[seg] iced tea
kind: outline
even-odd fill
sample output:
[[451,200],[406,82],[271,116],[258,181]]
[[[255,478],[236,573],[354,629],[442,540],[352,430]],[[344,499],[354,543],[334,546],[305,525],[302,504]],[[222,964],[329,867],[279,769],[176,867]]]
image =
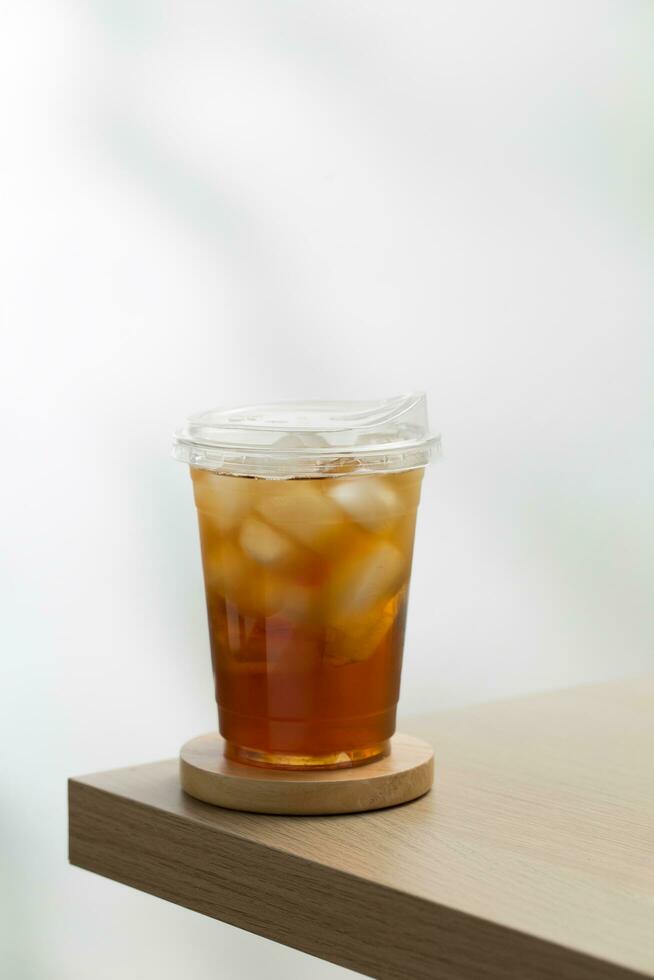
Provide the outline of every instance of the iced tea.
[[329,768],[359,764],[385,754],[395,727],[416,513],[423,470],[309,478],[273,479],[228,475],[191,467],[199,520],[213,666],[221,730],[230,758],[252,764],[294,768]]

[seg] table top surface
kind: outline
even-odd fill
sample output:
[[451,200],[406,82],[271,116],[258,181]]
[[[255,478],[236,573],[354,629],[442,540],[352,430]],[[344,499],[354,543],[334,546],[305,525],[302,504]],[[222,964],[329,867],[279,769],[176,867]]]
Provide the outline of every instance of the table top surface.
[[140,803],[281,853],[336,870],[354,878],[470,915],[654,977],[654,677],[530,696],[452,711],[401,726],[405,731],[429,740],[436,752],[436,787],[425,797],[404,806],[363,814],[321,817],[260,816],[214,808],[185,796],[179,788],[176,759],[83,777],[74,781]]

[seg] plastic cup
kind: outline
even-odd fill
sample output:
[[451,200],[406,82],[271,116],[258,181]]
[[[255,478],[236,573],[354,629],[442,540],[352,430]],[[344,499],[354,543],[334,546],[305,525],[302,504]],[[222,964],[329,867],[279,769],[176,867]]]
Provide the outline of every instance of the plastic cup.
[[330,402],[255,406],[210,412],[194,417],[176,436],[174,455],[190,465],[198,517],[219,725],[228,757],[243,763],[286,769],[337,768],[365,763],[386,754],[395,728],[416,517],[423,471],[439,442],[427,432],[425,396],[411,395],[375,403]]

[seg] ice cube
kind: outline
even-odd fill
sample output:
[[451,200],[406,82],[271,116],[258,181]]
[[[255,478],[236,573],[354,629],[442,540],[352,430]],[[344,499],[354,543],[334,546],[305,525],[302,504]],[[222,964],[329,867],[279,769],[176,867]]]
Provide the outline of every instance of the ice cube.
[[402,499],[402,507],[407,512],[412,510],[418,507],[420,496],[421,486],[424,473],[422,468],[390,474],[385,479],[391,481],[394,489]]
[[192,473],[196,506],[200,513],[211,515],[212,521],[219,531],[226,534],[233,530],[250,509],[253,502],[255,481],[245,478],[213,473],[202,470],[193,470]]
[[327,441],[317,432],[288,433],[276,440],[273,444],[274,450],[294,450],[308,448],[323,448],[328,445]]
[[203,547],[203,561],[207,591],[216,591],[225,598],[237,602],[248,582],[250,564],[237,546],[229,540],[221,540],[217,542],[211,541],[209,545]]
[[332,665],[340,665],[348,663],[362,662],[375,654],[394,625],[395,617],[389,613],[375,609],[374,611],[351,621],[346,628],[329,630],[325,646],[325,655]]
[[379,603],[389,601],[403,584],[407,574],[406,561],[401,551],[388,541],[380,540],[364,554],[350,559],[344,559],[337,563],[328,590],[328,598],[331,620],[337,626],[342,624],[345,629],[348,621],[366,611],[371,610]]
[[404,555],[412,557],[415,532],[415,523],[416,515],[415,510],[407,512],[394,523],[391,528],[385,535],[386,539],[394,543]]
[[324,481],[296,480],[270,484],[260,496],[257,508],[259,514],[273,527],[319,553],[329,550],[330,543],[343,529],[345,524],[342,512],[323,489],[316,485]]
[[271,599],[274,603],[278,614],[292,622],[305,624],[317,622],[320,616],[321,605],[319,591],[315,588],[287,579],[275,576],[274,582],[271,575],[269,586],[271,594]]
[[285,564],[292,560],[296,548],[292,541],[277,530],[252,515],[244,521],[239,534],[239,542],[244,552],[257,563],[266,566],[277,566]]
[[403,502],[389,483],[382,478],[367,476],[350,479],[335,480],[329,490],[330,497],[355,521],[368,530],[378,532],[385,530],[403,512]]
[[233,541],[226,539],[214,544],[204,552],[204,570],[208,595],[217,594],[233,605],[238,615],[255,616],[269,616],[277,610],[279,603],[279,590],[271,587],[271,573],[246,555]]
[[273,448],[276,450],[295,450],[305,448],[305,445],[300,436],[294,433],[288,433],[273,442]]

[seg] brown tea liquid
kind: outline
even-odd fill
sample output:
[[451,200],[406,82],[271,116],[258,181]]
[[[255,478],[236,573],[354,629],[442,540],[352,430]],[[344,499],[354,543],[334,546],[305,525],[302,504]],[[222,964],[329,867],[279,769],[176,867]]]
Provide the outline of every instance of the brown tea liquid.
[[230,757],[251,764],[289,768],[326,768],[356,765],[384,754],[395,728],[416,513],[423,469],[390,474],[272,480],[223,475],[191,468],[199,519],[213,665],[221,731]]

